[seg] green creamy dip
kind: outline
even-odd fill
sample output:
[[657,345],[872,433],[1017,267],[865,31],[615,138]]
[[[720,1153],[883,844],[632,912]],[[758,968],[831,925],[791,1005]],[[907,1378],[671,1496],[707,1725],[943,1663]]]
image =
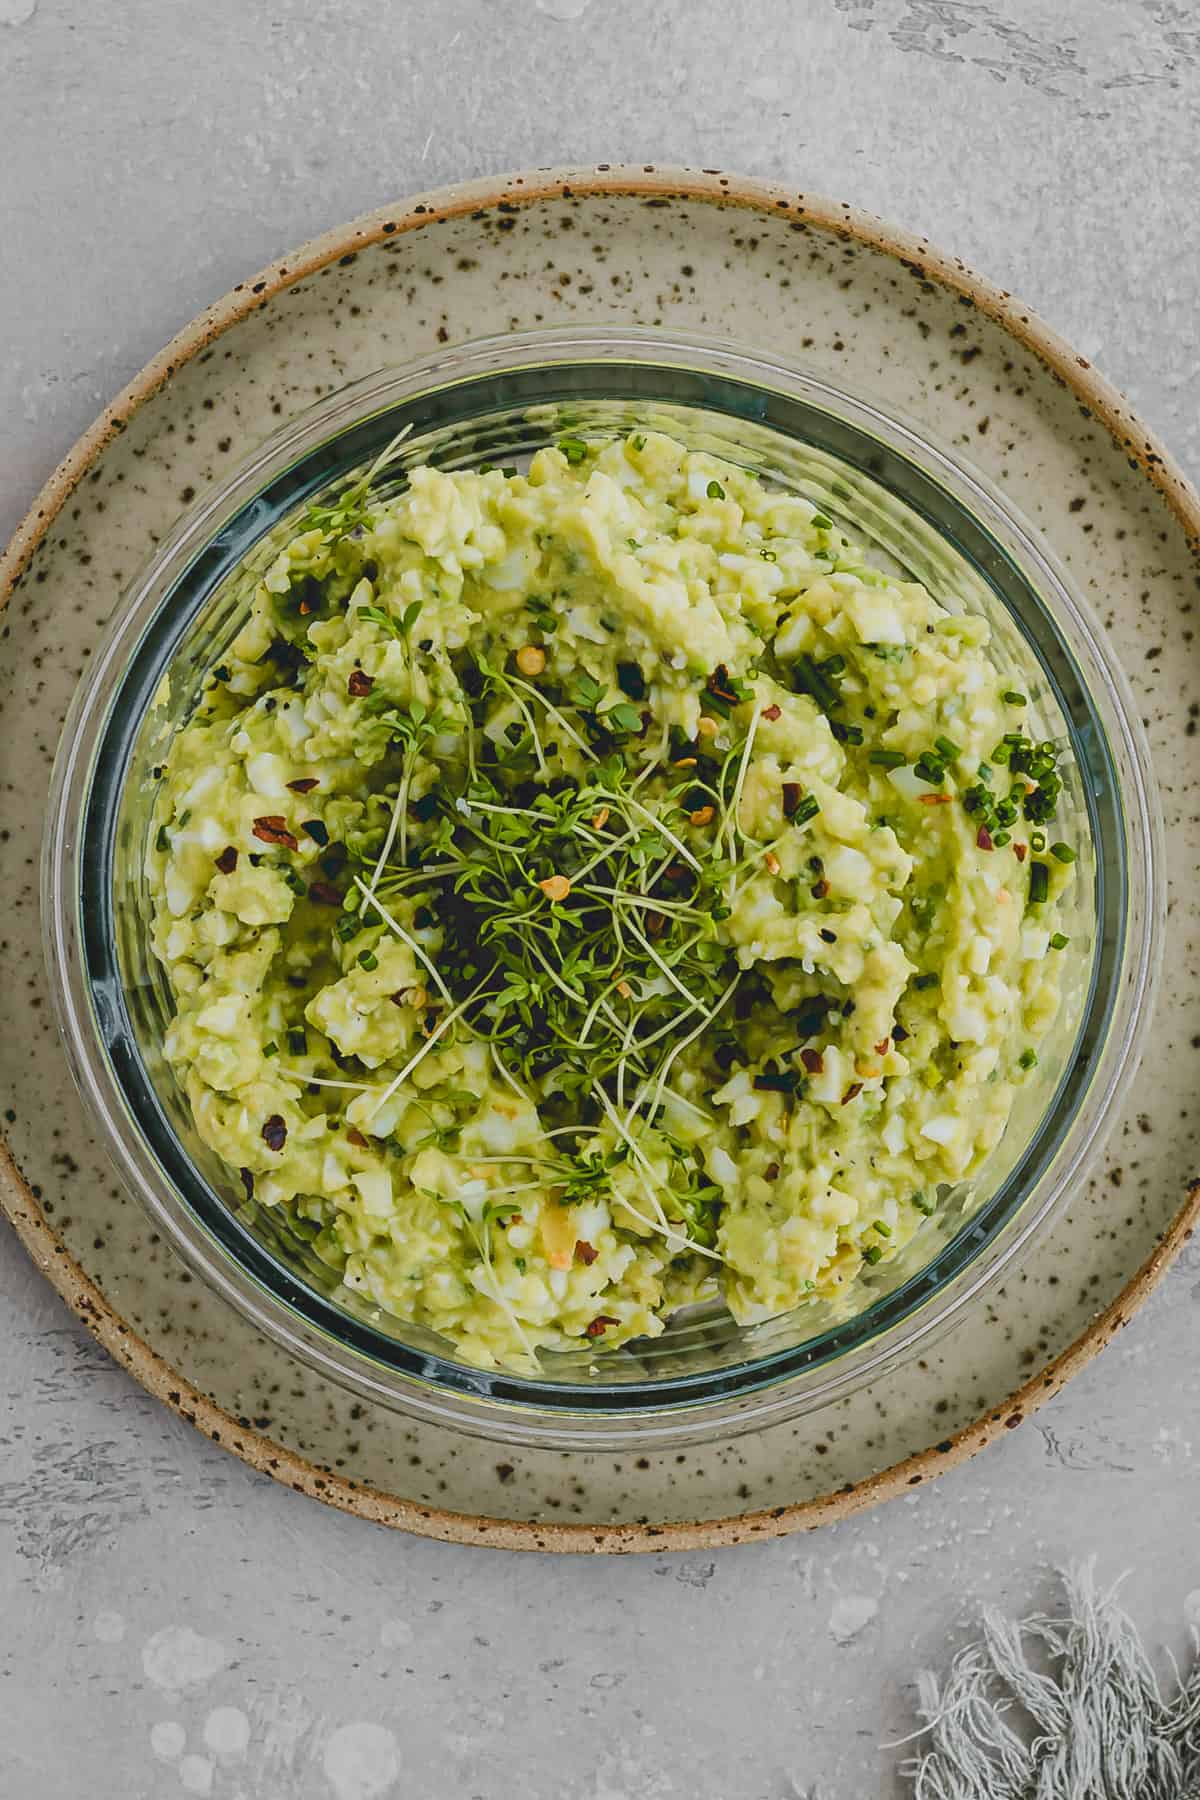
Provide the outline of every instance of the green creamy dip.
[[538,1348],[609,1347],[661,1331],[674,1309],[718,1292],[738,1322],[755,1322],[850,1285],[863,1265],[891,1258],[996,1144],[1058,1003],[1062,937],[1054,917],[1074,856],[1055,831],[1056,751],[1021,732],[1026,700],[992,658],[986,621],[948,613],[921,586],[893,579],[804,498],[770,490],[739,469],[651,433],[539,451],[528,472],[412,470],[399,497],[373,500],[366,481],[304,519],[257,587],[251,613],[167,756],[149,865],[156,948],[177,1006],[164,1046],[205,1142],[355,1290],[399,1318],[444,1334],[471,1363],[531,1369]]

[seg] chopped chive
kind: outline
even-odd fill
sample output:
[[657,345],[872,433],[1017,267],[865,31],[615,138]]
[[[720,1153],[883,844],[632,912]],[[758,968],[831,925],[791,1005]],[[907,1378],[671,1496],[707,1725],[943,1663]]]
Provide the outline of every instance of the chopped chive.
[[882,1219],[879,1219],[874,1222],[872,1229],[881,1236],[888,1238],[892,1235],[890,1225]]
[[1049,872],[1047,864],[1035,861],[1030,864],[1029,903],[1033,905],[1041,904],[1047,899],[1049,888]]
[[801,826],[807,823],[820,812],[820,804],[811,794],[805,796],[799,801],[791,818],[792,825]]
[[1057,801],[1062,788],[1062,778],[1053,770],[1039,775],[1039,784],[1035,791],[1027,795],[1024,802],[1025,817],[1032,823],[1043,823],[1053,818],[1057,810]]
[[722,500],[726,497],[724,489],[718,480],[713,479],[708,482],[706,489],[706,494],[707,498],[717,500]]
[[868,762],[872,765],[890,770],[905,766],[907,759],[904,753],[897,750],[881,749],[876,749],[869,752]]
[[1076,852],[1072,847],[1062,842],[1057,842],[1050,845],[1050,854],[1063,864],[1072,864],[1076,859]]
[[796,691],[809,695],[826,714],[841,705],[841,695],[836,685],[808,653],[803,653],[797,658],[793,668],[793,680]]
[[947,762],[955,762],[961,754],[961,748],[944,736],[939,736],[934,741],[934,747],[939,753],[943,760]]
[[305,1031],[301,1029],[290,1029],[288,1033],[288,1046],[290,1054],[298,1056],[306,1054],[307,1050],[307,1040]]
[[1060,932],[1056,932],[1051,937],[1049,941],[1051,948],[1057,951],[1061,951],[1067,947],[1070,941],[1068,936]]
[[1041,853],[1045,851],[1047,842],[1045,833],[1040,831],[1035,831],[1031,833],[1030,842],[1032,850],[1037,853]]
[[935,1203],[922,1191],[917,1191],[911,1197],[911,1202],[914,1207],[925,1216],[931,1216],[935,1209]]
[[1031,1048],[1026,1048],[1021,1053],[1018,1059],[1018,1064],[1021,1069],[1028,1071],[1037,1066],[1038,1062],[1037,1053]]
[[868,1245],[862,1249],[863,1260],[870,1265],[875,1265],[881,1260],[883,1253],[882,1247],[875,1245]]
[[796,1071],[787,1071],[780,1073],[766,1071],[753,1076],[753,1086],[756,1090],[788,1094],[795,1093],[799,1079]]
[[821,513],[814,513],[809,523],[816,529],[828,530],[833,528],[833,521]]
[[357,960],[360,967],[369,972],[378,968],[378,958],[374,953],[368,950],[359,951]]
[[276,1042],[272,1041],[264,1045],[263,1050],[263,1056],[268,1059],[278,1054],[278,1046]]
[[566,458],[569,464],[576,465],[582,462],[587,456],[587,446],[583,441],[575,438],[566,438],[559,441],[558,448]]
[[1027,697],[1023,694],[1017,691],[1011,690],[1005,690],[1002,697],[1006,704],[1018,707],[1024,707],[1027,703]]

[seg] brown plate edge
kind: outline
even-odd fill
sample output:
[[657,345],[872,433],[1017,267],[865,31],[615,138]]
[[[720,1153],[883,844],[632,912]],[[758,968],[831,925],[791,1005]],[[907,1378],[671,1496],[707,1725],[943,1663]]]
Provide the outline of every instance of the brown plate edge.
[[[642,196],[648,201],[697,200],[778,215],[890,254],[919,281],[935,281],[1006,329],[1075,392],[1169,504],[1194,552],[1200,545],[1200,498],[1165,448],[1109,382],[1021,302],[956,259],[852,206],[713,170],[599,165],[588,170],[539,170],[459,184],[365,216],[319,237],[232,290],[191,321],[122,391],[55,468],[0,556],[0,609],[6,604],[39,543],[98,454],[186,361],[285,288],[332,263],[395,235],[486,208],[513,209],[551,197]],[[788,1535],[857,1513],[933,1478],[1023,1422],[1095,1356],[1133,1316],[1191,1236],[1200,1217],[1200,1180],[1196,1181],[1155,1249],[1108,1307],[1044,1370],[959,1433],[855,1484],[820,1498],[724,1518],[653,1525],[548,1524],[459,1513],[406,1501],[323,1469],[250,1429],[182,1378],[123,1321],[53,1231],[0,1135],[0,1204],[33,1261],[101,1345],[148,1391],[213,1441],[281,1484],[372,1522],[440,1540],[530,1551],[622,1553],[706,1549]]]

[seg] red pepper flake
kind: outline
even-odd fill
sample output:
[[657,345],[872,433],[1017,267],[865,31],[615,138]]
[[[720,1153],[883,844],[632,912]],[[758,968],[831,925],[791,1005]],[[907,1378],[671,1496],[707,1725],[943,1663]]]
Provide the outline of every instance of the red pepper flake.
[[888,1053],[890,1046],[890,1038],[887,1038],[875,1044],[874,1047],[875,1053],[880,1056],[884,1056]]
[[252,1199],[254,1194],[254,1176],[248,1168],[243,1167],[239,1169],[239,1174],[247,1200]]
[[590,1267],[597,1259],[599,1253],[591,1244],[584,1240],[577,1240],[575,1247],[575,1258]]
[[301,616],[307,616],[316,610],[316,603],[309,599],[305,598],[300,600],[298,607],[298,611]]
[[269,1149],[277,1153],[283,1150],[287,1137],[287,1129],[283,1116],[274,1113],[264,1123],[261,1134]]
[[215,865],[222,874],[231,874],[235,871],[238,861],[238,851],[232,846],[227,846],[220,855],[215,858]]
[[645,915],[645,923],[648,936],[658,936],[664,929],[666,922],[665,916],[656,911],[648,911]]
[[779,1162],[771,1162],[763,1172],[763,1178],[770,1183],[778,1180],[781,1170]]
[[953,796],[943,793],[934,793],[918,796],[919,803],[928,806],[937,806],[950,804]]
[[762,718],[772,722],[780,718],[782,709],[777,703],[773,703],[762,710],[761,714]]
[[319,786],[319,779],[314,777],[306,777],[290,781],[286,784],[290,790],[302,795],[311,792]]
[[585,1336],[594,1339],[603,1335],[609,1326],[618,1325],[620,1321],[616,1318],[604,1315],[599,1315],[586,1327]]
[[860,1082],[852,1083],[842,1098],[841,1105],[846,1105],[861,1093],[863,1084]]
[[370,693],[374,685],[374,680],[361,669],[355,668],[349,676],[347,685],[349,696],[354,697],[364,697]]
[[332,884],[326,881],[315,881],[309,888],[309,897],[318,904],[341,907],[343,897],[340,891]]
[[808,1075],[815,1075],[823,1073],[824,1067],[822,1054],[814,1049],[806,1048],[801,1050],[801,1061]]
[[803,793],[802,784],[795,782],[784,782],[782,786],[782,800],[784,816],[788,818],[792,818],[798,809]]
[[979,848],[985,851],[990,851],[994,850],[994,842],[987,828],[981,826],[978,832],[976,841]]
[[1028,845],[1024,843],[1015,843],[1013,847],[1015,856],[1019,862],[1024,862],[1028,854]]
[[737,696],[729,687],[729,672],[725,664],[718,664],[707,679],[707,690],[716,697],[732,705],[738,704]]
[[830,888],[828,881],[823,878],[815,883],[810,890],[812,897],[819,900],[825,898],[829,894]]
[[349,1142],[360,1148],[368,1148],[368,1143],[366,1137],[355,1127],[350,1127],[347,1131],[346,1135]]
[[299,850],[298,842],[288,829],[285,818],[280,815],[270,815],[255,819],[253,826],[253,834],[261,841],[293,851]]

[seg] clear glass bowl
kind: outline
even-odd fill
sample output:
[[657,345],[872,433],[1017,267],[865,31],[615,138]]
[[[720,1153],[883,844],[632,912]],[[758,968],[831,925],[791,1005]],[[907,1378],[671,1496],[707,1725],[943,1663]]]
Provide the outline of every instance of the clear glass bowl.
[[[43,914],[52,987],[74,1072],[107,1151],[158,1227],[197,1273],[258,1327],[328,1375],[374,1401],[503,1440],[595,1449],[724,1435],[821,1405],[913,1354],[999,1276],[1080,1183],[1134,1062],[1150,1009],[1161,902],[1158,812],[1149,758],[1129,691],[1096,622],[1037,537],[985,479],[917,428],[818,376],[722,342],[597,327],[486,340],[351,385],[284,427],[182,520],[126,594],[68,714],[54,774],[43,860]],[[567,431],[595,434],[655,426],[805,494],[952,609],[986,613],[1001,654],[1029,694],[1034,736],[1069,741],[1074,758],[1065,798],[1081,849],[1061,1012],[1000,1144],[978,1178],[951,1193],[900,1258],[864,1272],[847,1305],[814,1302],[768,1323],[741,1329],[715,1304],[680,1315],[661,1338],[607,1354],[547,1355],[543,1380],[479,1370],[456,1360],[452,1347],[350,1294],[280,1217],[256,1206],[198,1137],[160,1046],[172,1006],[164,974],[148,950],[145,853],[157,789],[153,770],[244,617],[253,583],[306,504],[360,472],[403,427],[412,428],[383,491],[418,460],[449,468],[518,462]]]

